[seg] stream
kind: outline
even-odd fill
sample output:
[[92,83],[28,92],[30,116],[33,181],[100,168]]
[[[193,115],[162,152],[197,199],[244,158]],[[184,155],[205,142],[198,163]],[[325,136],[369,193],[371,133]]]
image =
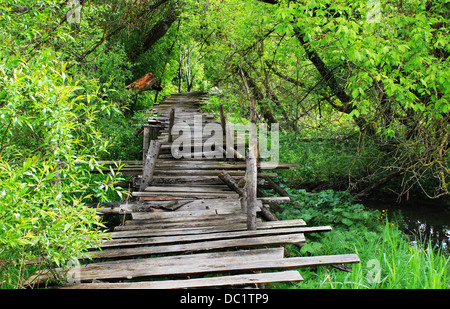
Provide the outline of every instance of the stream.
[[386,210],[388,218],[396,218],[400,215],[402,219],[403,229],[410,237],[413,240],[423,240],[425,243],[431,240],[434,246],[442,248],[446,250],[450,250],[450,203],[446,202],[427,200],[429,201],[411,201],[400,203],[393,201],[374,200],[370,201],[366,201],[362,203],[366,208],[380,210],[378,211]]

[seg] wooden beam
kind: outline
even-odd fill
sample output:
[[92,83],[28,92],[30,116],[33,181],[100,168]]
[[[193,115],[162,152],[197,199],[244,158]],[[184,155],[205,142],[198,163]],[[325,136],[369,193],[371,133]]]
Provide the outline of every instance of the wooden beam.
[[239,199],[241,204],[241,208],[243,212],[246,212],[247,204],[247,192],[241,187],[239,185],[232,176],[228,174],[224,169],[218,176],[223,182],[229,186],[229,188],[233,190],[239,194]]
[[144,191],[147,186],[152,182],[154,170],[155,170],[156,162],[160,149],[161,143],[155,140],[152,140],[146,157],[143,173],[142,177],[142,181],[140,185],[139,191]]

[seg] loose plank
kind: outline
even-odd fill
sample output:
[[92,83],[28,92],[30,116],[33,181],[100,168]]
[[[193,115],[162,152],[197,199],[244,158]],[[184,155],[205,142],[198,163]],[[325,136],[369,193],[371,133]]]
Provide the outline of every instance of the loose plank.
[[221,259],[203,259],[199,260],[193,259],[186,263],[176,263],[173,265],[160,265],[150,264],[144,260],[133,260],[129,263],[124,263],[105,265],[94,268],[88,271],[81,267],[80,276],[80,281],[90,281],[94,279],[117,279],[126,278],[130,279],[154,276],[185,275],[207,273],[219,273],[231,271],[235,272],[239,272],[271,270],[282,270],[295,269],[303,267],[312,267],[328,265],[359,263],[360,261],[356,254],[345,254],[343,255],[315,256],[311,257],[298,257],[275,259],[262,259],[252,260],[242,257],[231,260]]
[[[80,281],[91,281],[95,279],[127,278],[126,269],[135,269],[140,267],[157,268],[155,267],[170,268],[175,268],[179,265],[189,264],[195,261],[195,263],[210,263],[213,261],[224,263],[234,263],[242,259],[248,261],[252,261],[264,259],[271,260],[284,258],[284,248],[265,248],[263,249],[242,250],[221,252],[212,252],[181,255],[159,257],[138,259],[116,260],[100,262],[83,265],[80,268]],[[31,276],[26,280],[31,284],[38,284],[43,283],[51,278],[52,274],[49,270],[42,270],[37,274]],[[55,271],[60,274],[64,274],[67,270],[60,268],[56,268]],[[123,267],[125,277],[121,277],[116,270],[121,269]]]
[[70,284],[62,286],[61,289],[176,289],[208,287],[230,286],[282,282],[300,282],[304,280],[298,271],[292,270],[291,271],[251,274],[225,276],[205,278],[198,278],[183,280],[148,281],[146,282],[119,283],[92,283]]

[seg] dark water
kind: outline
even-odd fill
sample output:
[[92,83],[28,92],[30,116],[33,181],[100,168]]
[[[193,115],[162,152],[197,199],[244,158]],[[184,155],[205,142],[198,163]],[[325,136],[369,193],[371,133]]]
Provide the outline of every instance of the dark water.
[[401,203],[400,204],[393,201],[370,201],[366,201],[362,203],[368,209],[386,210],[388,218],[399,218],[405,232],[414,240],[421,240],[426,244],[430,239],[435,247],[440,247],[446,250],[450,250],[450,203],[437,201],[413,201]]

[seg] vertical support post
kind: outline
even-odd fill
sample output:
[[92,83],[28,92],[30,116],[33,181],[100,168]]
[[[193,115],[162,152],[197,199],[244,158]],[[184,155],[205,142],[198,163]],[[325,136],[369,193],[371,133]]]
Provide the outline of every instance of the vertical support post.
[[175,110],[173,107],[170,112],[169,124],[168,141],[168,142],[172,142],[173,140],[172,134],[172,130],[174,123],[175,114]]
[[153,175],[156,164],[156,161],[159,154],[161,143],[155,140],[152,140],[150,144],[146,158],[144,167],[143,171],[142,180],[139,189],[140,192],[143,192],[147,186],[151,183],[153,179]]
[[247,230],[256,230],[256,218],[257,196],[257,155],[258,151],[257,142],[257,131],[256,124],[257,120],[256,111],[256,102],[253,96],[250,100],[250,105],[251,127],[249,142],[249,149],[248,154],[246,159],[247,175],[246,184],[247,182]]
[[148,125],[144,125],[143,134],[143,147],[142,160],[144,165],[145,163],[145,159],[148,151],[149,145],[149,143],[150,129]]
[[255,157],[258,162],[259,160],[259,154],[257,132],[257,120],[256,105],[256,101],[254,97],[251,97],[250,102],[250,108],[251,128],[249,142],[249,149],[252,150]]
[[257,169],[256,158],[254,154],[252,149],[249,149],[248,155],[246,159],[247,173],[246,185],[247,189],[247,230],[256,230],[256,219],[257,197]]

